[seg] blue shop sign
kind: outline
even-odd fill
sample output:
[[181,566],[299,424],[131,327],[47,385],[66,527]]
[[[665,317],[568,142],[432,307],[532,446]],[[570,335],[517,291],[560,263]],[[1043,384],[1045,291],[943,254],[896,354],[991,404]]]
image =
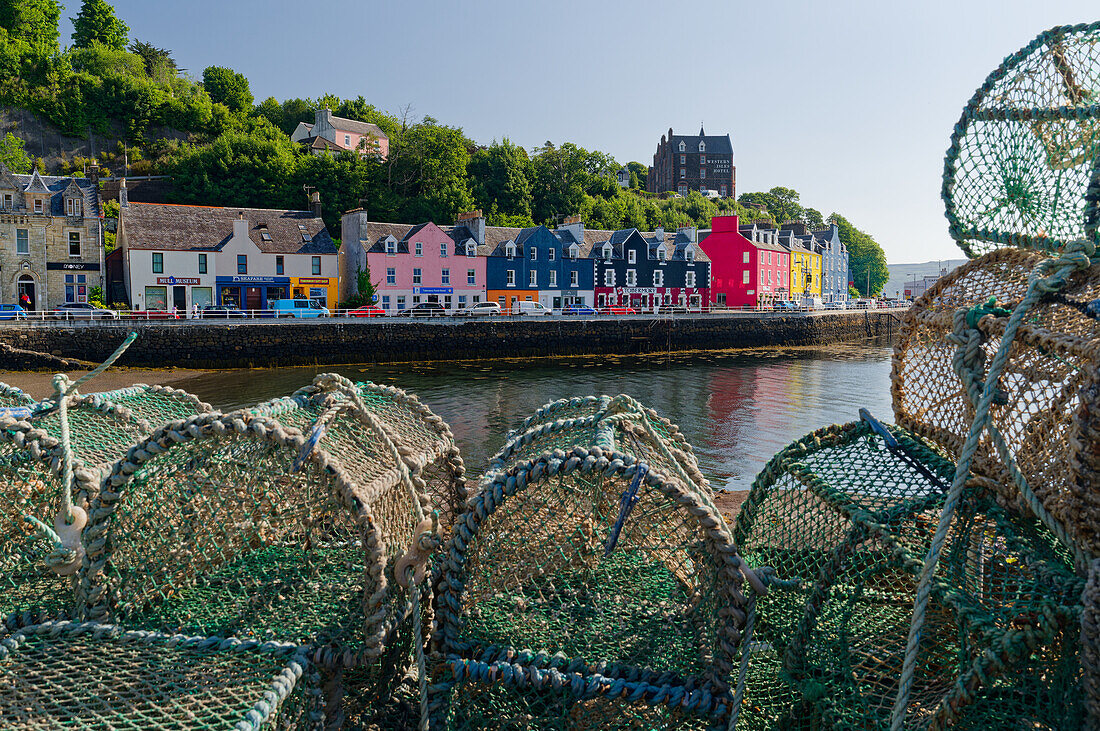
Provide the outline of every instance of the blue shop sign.
[[221,284],[290,284],[290,279],[286,277],[278,277],[254,275],[240,275],[236,276],[220,276],[216,277],[216,283]]
[[453,294],[453,287],[413,287],[413,295],[419,295],[423,294],[432,295],[445,294],[443,295]]

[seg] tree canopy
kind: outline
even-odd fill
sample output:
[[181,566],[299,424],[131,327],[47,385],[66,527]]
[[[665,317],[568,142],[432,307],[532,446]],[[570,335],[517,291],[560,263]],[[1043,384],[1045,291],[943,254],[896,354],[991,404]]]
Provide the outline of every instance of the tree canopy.
[[233,112],[252,111],[253,98],[247,78],[242,74],[226,67],[210,66],[203,71],[203,87],[213,101],[224,105]]
[[0,141],[0,162],[11,171],[17,173],[27,173],[31,171],[32,163],[24,148],[24,141],[9,132]]
[[854,285],[861,297],[869,297],[878,295],[889,278],[889,273],[885,255],[881,247],[872,237],[856,228],[846,218],[834,212],[830,217],[838,226],[840,240],[846,245],[849,255],[849,267],[854,281]]
[[90,48],[94,43],[120,51],[126,49],[129,27],[115,15],[114,8],[104,0],[84,0],[77,16],[70,19],[74,27],[72,39],[76,48]]

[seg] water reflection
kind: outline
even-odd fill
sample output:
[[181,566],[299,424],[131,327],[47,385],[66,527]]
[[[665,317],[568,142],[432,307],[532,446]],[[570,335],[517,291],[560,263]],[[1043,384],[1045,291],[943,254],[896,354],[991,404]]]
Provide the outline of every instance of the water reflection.
[[451,425],[471,472],[477,472],[502,443],[506,432],[545,402],[576,395],[628,393],[679,424],[696,449],[703,471],[717,487],[746,490],[769,457],[798,437],[821,426],[854,420],[861,405],[886,418],[890,416],[889,379],[890,351],[886,342],[818,348],[718,352],[678,355],[576,358],[531,362],[447,363],[266,369],[209,372],[175,385],[190,390],[221,409],[237,408],[292,391],[310,382],[316,373],[334,370],[352,379],[391,384],[415,392]]

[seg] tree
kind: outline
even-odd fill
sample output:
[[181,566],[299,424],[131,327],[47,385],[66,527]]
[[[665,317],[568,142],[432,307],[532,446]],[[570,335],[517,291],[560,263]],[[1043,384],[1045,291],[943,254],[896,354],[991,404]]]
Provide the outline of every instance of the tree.
[[203,73],[203,87],[214,102],[223,104],[233,112],[251,111],[253,103],[253,98],[247,78],[242,74],[225,67],[211,66],[205,69]]
[[636,161],[627,162],[627,168],[631,174],[631,181],[630,188],[635,189],[646,190],[648,177],[648,166]]
[[116,16],[114,8],[104,0],[84,0],[77,16],[69,19],[73,22],[74,30],[72,37],[76,48],[90,48],[94,43],[118,50],[126,50],[129,27]]
[[762,207],[779,223],[800,220],[805,212],[799,202],[800,196],[798,192],[790,188],[778,186],[773,188],[766,192],[752,192],[743,194],[737,199],[741,204],[748,207]]
[[812,208],[803,208],[803,218],[809,227],[814,230],[821,229],[826,226],[821,213],[817,210]]
[[872,237],[856,228],[842,216],[834,212],[830,217],[838,226],[840,240],[845,244],[849,254],[849,268],[852,273],[854,284],[861,297],[870,297],[878,294],[889,278],[889,273],[885,255],[881,247]]
[[610,178],[620,167],[611,156],[600,152],[588,151],[573,143],[566,142],[559,147],[548,141],[541,147],[536,149],[533,158],[533,192],[532,209],[535,222],[552,223],[564,216],[579,213],[586,194],[601,197],[615,196],[619,191],[618,184]]
[[167,79],[177,75],[180,70],[171,55],[171,50],[162,49],[145,42],[136,39],[129,45],[129,51],[141,58],[144,64],[147,76],[158,81]]
[[12,172],[24,174],[31,171],[32,163],[24,148],[24,141],[8,132],[0,142],[0,162]]
[[504,138],[500,143],[494,142],[487,148],[480,148],[474,152],[467,167],[473,196],[476,205],[487,211],[491,211],[489,225],[501,225],[500,220],[531,222],[531,188],[532,166],[526,150]]
[[39,55],[46,56],[57,53],[59,49],[58,43],[59,35],[58,25],[61,9],[58,0],[0,0],[0,26],[6,29],[10,39],[24,42]]

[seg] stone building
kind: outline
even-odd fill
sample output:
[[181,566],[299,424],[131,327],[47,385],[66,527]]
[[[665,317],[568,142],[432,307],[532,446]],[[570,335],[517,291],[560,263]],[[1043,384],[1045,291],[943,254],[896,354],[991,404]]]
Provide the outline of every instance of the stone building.
[[673,191],[685,196],[689,191],[715,191],[718,197],[736,197],[736,173],[732,143],[728,134],[707,136],[702,126],[697,136],[675,135],[670,127],[667,136],[663,135],[654,155],[647,180],[647,190],[654,193]]
[[14,174],[0,164],[0,303],[22,303],[27,310],[46,310],[67,302],[87,302],[92,288],[102,286],[103,257],[102,230],[95,174],[90,178],[43,176],[36,170],[29,175]]

